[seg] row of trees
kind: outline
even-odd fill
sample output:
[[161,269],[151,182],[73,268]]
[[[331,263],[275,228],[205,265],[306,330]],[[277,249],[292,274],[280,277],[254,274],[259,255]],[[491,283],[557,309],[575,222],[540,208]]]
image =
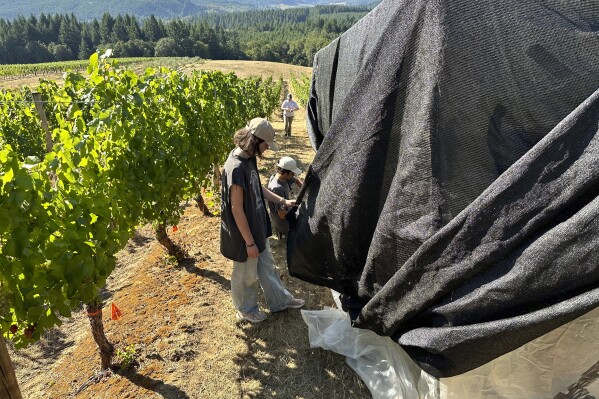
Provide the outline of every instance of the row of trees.
[[25,17],[21,16],[11,21],[0,19],[0,64],[19,64],[86,59],[99,48],[112,48],[116,57],[186,56],[216,59],[248,59],[273,61],[306,65],[311,64],[314,53],[351,26],[366,12],[366,8],[328,7],[309,9],[276,10],[236,13],[186,20],[179,19],[164,21],[151,16],[140,20],[127,14],[114,17],[105,13],[100,20],[80,21],[73,15],[45,15]]
[[113,17],[106,13],[99,21],[95,19],[90,22],[81,22],[73,15],[59,15],[47,16],[43,14],[38,18],[32,16],[28,18],[20,17],[12,21],[0,20],[0,64],[9,64],[32,63],[86,59],[99,48],[112,48],[115,56],[122,57],[173,56],[199,56],[205,58],[221,59],[226,58],[236,59],[242,57],[234,34],[226,32],[222,28],[209,26],[206,22],[191,23],[180,20],[165,22],[152,16],[145,19],[140,23],[136,18],[128,15]]
[[213,26],[219,26],[226,29],[235,30],[248,29],[256,31],[270,31],[279,29],[285,26],[299,24],[296,28],[302,31],[310,31],[323,29],[327,32],[335,32],[340,33],[347,28],[348,24],[353,24],[359,18],[367,13],[372,7],[358,6],[352,7],[336,5],[325,6],[296,8],[282,10],[272,9],[230,13],[217,13],[197,18],[208,22]]
[[217,14],[204,18],[212,26],[217,26],[236,33],[244,54],[251,59],[289,63],[298,65],[311,66],[314,54],[352,26],[359,19],[366,14],[368,8],[362,7],[328,6],[321,7],[280,10],[267,10],[226,14]]

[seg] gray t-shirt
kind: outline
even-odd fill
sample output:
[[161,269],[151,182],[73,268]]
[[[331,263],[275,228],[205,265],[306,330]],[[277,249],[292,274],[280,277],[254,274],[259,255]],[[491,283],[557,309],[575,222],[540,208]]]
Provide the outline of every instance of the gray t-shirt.
[[221,222],[220,247],[221,253],[227,258],[239,262],[245,262],[247,258],[246,244],[233,217],[230,199],[230,191],[233,184],[240,186],[244,191],[244,210],[254,241],[260,253],[266,249],[266,239],[272,235],[272,230],[265,206],[260,179],[257,169],[255,157],[247,159],[239,156],[231,152],[224,166],[221,183]]
[[[275,230],[283,234],[287,234],[289,230],[289,225],[286,219],[281,219],[278,214],[278,210],[287,210],[287,208],[283,205],[269,201],[268,204],[272,222],[272,224]],[[278,195],[286,199],[290,199],[291,185],[296,182],[295,177],[294,177],[287,181],[282,181],[276,178],[276,174],[269,179],[268,189]]]

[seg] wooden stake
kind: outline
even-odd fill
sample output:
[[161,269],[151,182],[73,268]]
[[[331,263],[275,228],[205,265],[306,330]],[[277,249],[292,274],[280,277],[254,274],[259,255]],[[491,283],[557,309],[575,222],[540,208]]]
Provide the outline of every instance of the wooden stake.
[[216,191],[220,189],[221,181],[222,176],[220,167],[216,164],[213,164],[213,190]]
[[4,339],[0,335],[0,398],[13,399],[22,399],[16,376],[6,346]]
[[46,146],[46,151],[51,152],[53,148],[53,144],[52,139],[43,105],[43,102],[41,97],[41,93],[37,92],[32,92],[32,94],[37,113],[41,121],[42,125],[45,132]]

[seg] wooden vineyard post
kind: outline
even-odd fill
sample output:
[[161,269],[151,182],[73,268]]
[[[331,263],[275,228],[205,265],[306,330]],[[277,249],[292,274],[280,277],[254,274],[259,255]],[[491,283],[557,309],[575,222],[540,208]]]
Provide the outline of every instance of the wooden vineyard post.
[[[53,149],[53,145],[52,138],[45,112],[43,105],[43,101],[39,92],[32,92],[32,95],[38,116],[40,120],[45,133],[46,152],[50,153]],[[56,175],[52,172],[49,177],[51,182],[54,187],[57,181]]]
[[53,144],[51,134],[49,130],[48,124],[41,96],[40,92],[32,92],[32,94],[37,113],[41,121],[42,125],[45,132],[46,150],[47,152],[51,152],[53,148]]
[[4,339],[0,335],[0,398],[13,399],[22,399],[16,376],[6,346]]
[[218,165],[214,163],[213,168],[213,190],[215,190],[215,191],[220,188],[222,175],[221,176],[221,171]]

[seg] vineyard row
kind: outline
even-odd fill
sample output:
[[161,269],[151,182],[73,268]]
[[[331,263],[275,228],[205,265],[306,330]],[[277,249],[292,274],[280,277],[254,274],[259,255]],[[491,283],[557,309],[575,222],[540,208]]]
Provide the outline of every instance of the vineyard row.
[[59,316],[69,317],[71,310],[82,302],[88,305],[88,311],[98,307],[98,291],[115,267],[115,255],[126,243],[140,224],[151,222],[158,226],[175,225],[181,216],[180,203],[211,183],[209,177],[214,165],[221,164],[232,147],[232,133],[253,117],[270,115],[279,104],[282,82],[257,78],[242,79],[230,73],[197,71],[188,76],[166,68],[149,68],[140,75],[96,54],[90,58],[86,76],[74,71],[65,73],[63,85],[43,80],[37,89],[41,94],[54,147],[48,152],[44,138],[45,133],[28,90],[0,93],[0,267],[0,332],[20,347],[38,339],[44,330],[60,323]]

